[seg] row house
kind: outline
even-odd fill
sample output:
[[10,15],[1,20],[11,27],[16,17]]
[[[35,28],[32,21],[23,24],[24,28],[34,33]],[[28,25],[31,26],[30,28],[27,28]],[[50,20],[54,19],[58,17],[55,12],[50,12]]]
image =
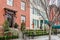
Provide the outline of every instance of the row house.
[[16,22],[19,26],[18,28],[20,28],[22,20],[23,21],[24,21],[26,25],[26,29],[30,29],[30,4],[29,0],[0,0],[0,26],[2,26],[3,25],[5,20],[7,19],[9,23],[9,27],[13,27]]

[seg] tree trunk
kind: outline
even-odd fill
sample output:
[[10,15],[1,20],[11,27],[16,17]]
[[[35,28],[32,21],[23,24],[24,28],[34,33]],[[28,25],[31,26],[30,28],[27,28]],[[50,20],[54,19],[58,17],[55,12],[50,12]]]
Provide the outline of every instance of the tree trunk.
[[51,26],[49,26],[49,40],[51,40]]

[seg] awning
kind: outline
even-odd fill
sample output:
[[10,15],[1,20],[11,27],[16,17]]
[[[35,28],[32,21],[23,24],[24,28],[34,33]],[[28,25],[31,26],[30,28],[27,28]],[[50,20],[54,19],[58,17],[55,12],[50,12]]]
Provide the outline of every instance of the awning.
[[56,29],[60,29],[60,25],[53,25],[52,28]]
[[44,20],[45,25],[46,24],[49,24],[49,21],[48,20]]

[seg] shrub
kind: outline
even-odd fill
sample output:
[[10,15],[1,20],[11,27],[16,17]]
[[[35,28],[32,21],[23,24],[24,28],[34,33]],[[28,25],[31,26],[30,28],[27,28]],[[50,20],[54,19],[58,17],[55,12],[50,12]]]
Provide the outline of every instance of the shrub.
[[6,20],[3,25],[4,33],[4,35],[8,36],[9,32],[8,33],[9,29],[9,22]]
[[44,32],[41,30],[26,30],[25,33],[25,35],[30,36],[39,36],[44,35],[48,35],[48,34],[45,30]]
[[18,26],[18,24],[16,22],[14,25],[14,28],[17,28]]
[[5,31],[9,31],[9,22],[6,20],[3,25],[4,31],[5,33]]
[[12,35],[17,36],[19,36],[19,30],[18,29],[10,28],[10,30],[12,34]]
[[25,29],[25,23],[23,21],[21,24],[21,31],[23,32]]
[[1,35],[0,40],[6,40],[13,39],[20,38],[17,36],[12,36],[14,35],[10,36],[2,36]]
[[[15,38],[18,38],[18,32],[14,29],[12,28],[11,30],[9,27],[9,22],[6,20],[3,25],[4,30],[4,34],[6,34],[2,37],[0,37],[1,40],[5,40],[6,39],[7,40]],[[16,24],[16,26],[17,26],[17,25]]]

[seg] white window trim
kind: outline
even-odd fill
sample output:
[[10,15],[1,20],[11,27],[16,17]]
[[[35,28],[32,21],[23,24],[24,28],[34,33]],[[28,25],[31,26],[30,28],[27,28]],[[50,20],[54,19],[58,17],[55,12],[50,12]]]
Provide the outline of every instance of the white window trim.
[[21,1],[21,10],[26,10],[26,3],[23,1]]
[[21,23],[24,19],[24,22],[26,22],[26,16],[22,15],[21,16]]
[[13,6],[14,2],[14,0],[9,0],[11,1],[7,0],[7,5],[12,6]]

